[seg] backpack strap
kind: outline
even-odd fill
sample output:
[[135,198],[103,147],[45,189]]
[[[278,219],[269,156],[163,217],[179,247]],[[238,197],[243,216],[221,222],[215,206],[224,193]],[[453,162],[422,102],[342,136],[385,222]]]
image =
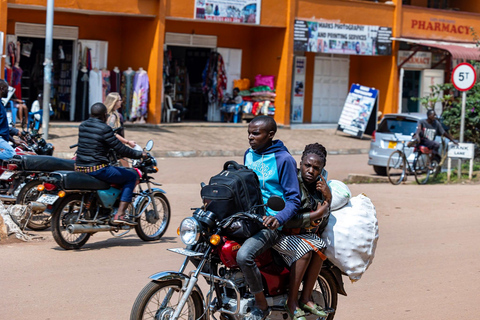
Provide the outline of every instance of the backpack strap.
[[227,170],[227,169],[230,165],[234,167],[237,171],[238,170],[245,168],[245,166],[239,164],[235,161],[234,160],[230,160],[230,161],[225,162],[223,169],[226,170]]

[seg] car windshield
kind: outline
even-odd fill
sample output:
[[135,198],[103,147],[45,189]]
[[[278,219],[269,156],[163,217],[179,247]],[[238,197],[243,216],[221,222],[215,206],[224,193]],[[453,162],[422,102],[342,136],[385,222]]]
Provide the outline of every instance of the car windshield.
[[411,135],[416,132],[417,126],[417,121],[413,120],[406,119],[404,118],[399,117],[395,118],[385,118],[378,127],[377,132],[382,133],[395,133],[405,135]]

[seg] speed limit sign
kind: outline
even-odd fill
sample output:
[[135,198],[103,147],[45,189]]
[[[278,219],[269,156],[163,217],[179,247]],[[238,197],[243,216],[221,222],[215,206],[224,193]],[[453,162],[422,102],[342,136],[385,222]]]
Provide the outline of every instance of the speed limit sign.
[[474,68],[471,64],[467,63],[462,63],[458,65],[453,71],[452,76],[452,81],[455,88],[460,91],[467,91],[471,89],[474,85],[476,81],[476,72]]

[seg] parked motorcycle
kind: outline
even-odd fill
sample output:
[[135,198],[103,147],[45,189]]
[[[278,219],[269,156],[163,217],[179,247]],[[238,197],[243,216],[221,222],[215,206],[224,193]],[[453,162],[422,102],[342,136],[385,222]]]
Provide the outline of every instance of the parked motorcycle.
[[[150,175],[158,171],[155,158],[149,154],[146,160],[134,160],[131,167],[140,174],[138,189],[134,193],[134,197],[126,212],[137,224],[133,226],[112,224],[111,219],[116,212],[120,200],[121,188],[97,179],[87,174],[73,171],[57,171],[46,177],[42,177],[45,188],[49,187],[51,191],[42,195],[35,201],[48,205],[52,205],[52,230],[53,236],[58,245],[67,250],[81,248],[89,239],[92,233],[109,231],[115,236],[121,237],[134,228],[138,236],[145,241],[152,241],[160,239],[166,231],[170,221],[170,206],[163,189],[152,188],[151,184],[158,186],[162,185],[151,180],[155,179]],[[148,153],[153,147],[153,141],[149,140],[145,149]]]
[[[145,286],[138,296],[131,311],[130,320],[149,319],[165,320],[186,319],[215,319],[214,313],[218,312],[222,320],[239,320],[244,318],[254,305],[254,296],[251,294],[236,260],[236,256],[241,246],[238,242],[229,239],[226,229],[232,220],[231,216],[219,222],[213,212],[195,209],[193,216],[183,220],[177,232],[187,248],[176,248],[167,250],[186,256],[185,260],[178,272],[172,271],[160,272],[151,276],[152,281]],[[287,298],[289,271],[282,258],[271,248],[256,258],[256,262],[261,272],[268,305],[273,310],[268,319],[287,319],[288,315],[284,308]],[[343,285],[342,274],[340,270],[327,260],[323,265],[313,292],[313,300],[325,310],[328,315],[327,320],[333,320],[337,305],[337,294],[346,295]],[[268,201],[267,206],[276,211],[282,210],[285,204],[280,197],[273,196]],[[256,213],[256,209],[265,205],[256,205],[248,212],[234,214],[261,222],[263,221]],[[211,287],[205,297],[197,283],[201,275]],[[197,267],[188,274],[184,273],[189,260]],[[318,319],[315,315],[307,314],[307,319]]]

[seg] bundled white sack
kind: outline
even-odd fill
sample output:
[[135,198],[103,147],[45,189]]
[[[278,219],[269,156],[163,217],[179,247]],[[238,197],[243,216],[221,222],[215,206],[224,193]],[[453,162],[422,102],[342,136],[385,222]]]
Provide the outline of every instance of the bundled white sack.
[[375,252],[378,239],[378,222],[374,205],[369,198],[361,194],[350,199],[349,203],[341,209],[331,212],[328,224],[321,236],[327,245],[325,253],[328,259],[342,271],[347,274],[352,282],[359,280],[372,262]]
[[327,182],[332,194],[332,202],[330,208],[331,212],[337,210],[341,208],[347,204],[351,197],[351,192],[346,184],[338,180],[331,180]]

